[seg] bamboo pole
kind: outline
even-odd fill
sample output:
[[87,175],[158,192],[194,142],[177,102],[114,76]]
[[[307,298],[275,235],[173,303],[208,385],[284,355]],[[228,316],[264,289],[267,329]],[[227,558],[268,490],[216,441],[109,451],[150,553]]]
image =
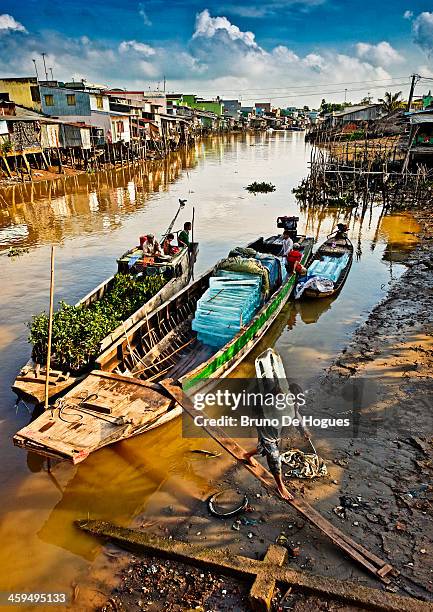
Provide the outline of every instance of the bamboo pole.
[[50,291],[49,314],[48,339],[47,354],[46,370],[45,391],[45,398],[44,409],[48,411],[49,405],[49,381],[51,358],[52,327],[53,317],[53,309],[54,287],[54,258],[55,248],[53,244],[51,247],[51,255],[50,278]]

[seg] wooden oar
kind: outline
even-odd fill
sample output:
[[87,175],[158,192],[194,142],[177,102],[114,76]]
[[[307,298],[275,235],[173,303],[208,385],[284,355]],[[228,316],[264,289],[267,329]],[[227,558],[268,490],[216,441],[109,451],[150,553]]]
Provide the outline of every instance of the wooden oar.
[[[387,584],[391,581],[387,576],[393,569],[393,567],[366,549],[335,527],[306,502],[295,498],[289,500],[279,497],[284,501],[289,504],[318,528],[340,548],[372,574]],[[221,427],[206,425],[200,425],[204,430],[233,457],[237,460],[265,486],[271,493],[279,495],[275,482],[270,472],[257,462],[252,465],[244,461],[246,451],[234,440],[228,437]],[[193,418],[197,416],[206,417],[204,412],[195,408],[191,400],[185,395],[180,387],[176,385],[171,378],[158,382],[180,406]]]
[[45,392],[45,396],[44,409],[47,410],[49,409],[49,382],[51,359],[52,330],[53,316],[53,308],[54,286],[54,258],[55,248],[53,244],[51,247],[51,258],[50,281],[50,290],[49,313],[48,338],[46,369]]

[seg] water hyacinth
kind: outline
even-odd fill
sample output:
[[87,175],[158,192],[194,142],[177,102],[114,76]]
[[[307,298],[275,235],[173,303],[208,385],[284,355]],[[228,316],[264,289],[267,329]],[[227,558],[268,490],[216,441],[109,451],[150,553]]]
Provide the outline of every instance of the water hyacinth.
[[275,187],[272,183],[262,182],[257,182],[255,181],[244,188],[251,193],[266,193],[273,192],[277,189]]
[[[52,344],[52,366],[62,370],[78,372],[91,366],[98,354],[101,341],[160,290],[167,281],[161,276],[151,276],[138,279],[128,274],[116,274],[111,290],[101,298],[88,306],[83,305],[73,306],[61,301],[59,310],[54,314],[53,321]],[[28,326],[30,330],[29,341],[33,346],[32,357],[38,363],[44,364],[46,360],[48,332],[48,314],[44,312],[34,316]]]

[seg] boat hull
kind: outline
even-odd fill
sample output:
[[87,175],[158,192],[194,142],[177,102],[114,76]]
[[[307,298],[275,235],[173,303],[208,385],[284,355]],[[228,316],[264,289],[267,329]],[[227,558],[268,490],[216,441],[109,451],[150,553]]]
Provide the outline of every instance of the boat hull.
[[[245,329],[238,333],[233,340],[226,345],[202,366],[180,379],[184,391],[192,389],[199,391],[205,386],[209,386],[209,379],[215,379],[228,376],[245,358],[254,348],[267,332],[278,316],[290,297],[294,289],[297,275],[293,272],[284,284],[260,310]],[[311,255],[313,240],[304,239],[304,250],[302,260],[302,265],[306,265]]]
[[319,259],[324,255],[332,254],[334,250],[340,255],[347,253],[349,257],[347,264],[336,281],[333,289],[326,291],[319,291],[315,289],[306,288],[302,294],[302,298],[319,299],[333,297],[339,294],[345,283],[353,262],[353,246],[349,239],[345,236],[337,239],[335,236],[330,236],[319,248],[313,258],[311,263]]
[[[187,285],[191,279],[193,267],[198,251],[198,246],[196,242],[190,250],[185,249],[176,259],[176,265],[180,275],[170,280],[147,302],[120,325],[103,339],[98,350],[99,355],[127,333],[131,328]],[[39,367],[30,359],[15,379],[12,389],[19,398],[38,405],[44,401],[45,393],[46,369]],[[89,372],[78,375],[66,374],[60,371],[53,370],[50,375],[49,390],[49,399],[54,400],[85,378]],[[111,276],[78,302],[77,305],[89,305],[103,297],[111,288],[115,277]]]

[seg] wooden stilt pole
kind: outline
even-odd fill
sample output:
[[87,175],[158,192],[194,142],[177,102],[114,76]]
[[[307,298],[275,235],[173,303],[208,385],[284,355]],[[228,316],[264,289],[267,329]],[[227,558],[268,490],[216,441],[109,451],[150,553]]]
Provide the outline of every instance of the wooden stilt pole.
[[53,244],[51,247],[51,256],[50,279],[50,292],[49,315],[48,337],[47,356],[46,369],[45,392],[45,397],[44,408],[46,411],[49,407],[49,378],[50,374],[51,354],[52,331],[53,311],[54,285],[54,260],[55,248]]

